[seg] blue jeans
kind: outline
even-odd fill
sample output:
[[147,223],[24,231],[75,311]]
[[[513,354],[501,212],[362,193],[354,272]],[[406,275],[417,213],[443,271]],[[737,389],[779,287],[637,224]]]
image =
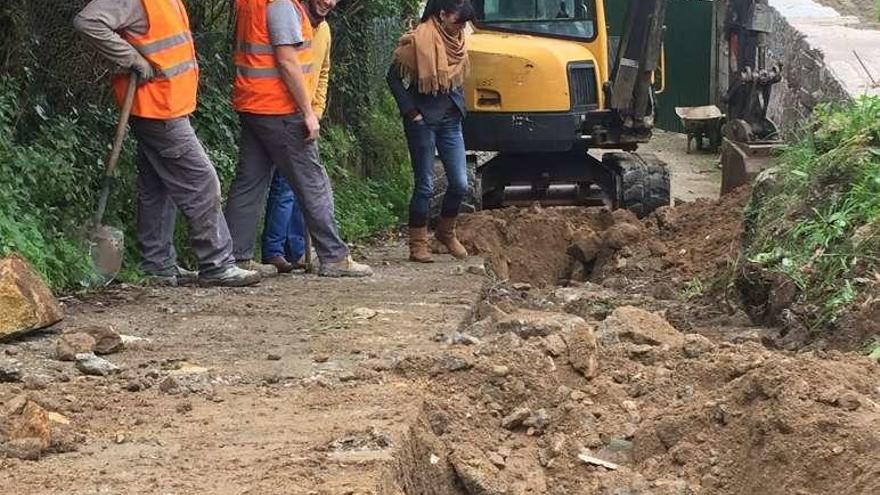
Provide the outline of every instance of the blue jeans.
[[438,152],[446,174],[448,185],[441,208],[441,216],[447,218],[455,217],[466,194],[468,189],[466,157],[461,118],[458,114],[448,116],[436,124],[430,124],[423,121],[415,122],[406,118],[404,124],[414,175],[414,188],[409,210],[409,227],[425,227],[428,221],[430,202],[434,193],[433,175],[435,150]]
[[295,195],[289,185],[288,180],[276,170],[273,176],[268,196],[266,207],[265,226],[262,238],[262,256],[263,260],[276,256],[284,256],[291,262],[295,262],[301,258],[305,251],[305,223]]

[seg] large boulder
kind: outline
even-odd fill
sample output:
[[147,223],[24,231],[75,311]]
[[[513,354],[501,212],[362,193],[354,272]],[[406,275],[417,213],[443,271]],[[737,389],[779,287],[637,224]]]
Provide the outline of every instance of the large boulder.
[[15,255],[0,260],[0,340],[55,324],[64,317],[60,306],[45,283],[23,258]]

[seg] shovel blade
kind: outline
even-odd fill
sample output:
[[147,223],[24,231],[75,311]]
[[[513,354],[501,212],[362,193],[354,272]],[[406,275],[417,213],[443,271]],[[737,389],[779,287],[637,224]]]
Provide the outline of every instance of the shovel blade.
[[100,225],[92,231],[89,240],[89,249],[95,276],[92,285],[106,285],[113,281],[121,269],[124,251],[124,235],[121,230],[108,226]]

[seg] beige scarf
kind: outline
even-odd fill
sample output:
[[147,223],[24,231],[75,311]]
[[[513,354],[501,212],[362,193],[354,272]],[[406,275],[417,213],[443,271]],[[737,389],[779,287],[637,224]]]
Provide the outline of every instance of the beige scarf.
[[463,31],[456,35],[450,35],[443,29],[437,19],[433,17],[401,37],[398,47],[394,52],[394,61],[403,79],[411,81],[418,81],[418,89],[421,94],[432,94],[449,91],[454,88],[462,86],[469,67],[468,55]]

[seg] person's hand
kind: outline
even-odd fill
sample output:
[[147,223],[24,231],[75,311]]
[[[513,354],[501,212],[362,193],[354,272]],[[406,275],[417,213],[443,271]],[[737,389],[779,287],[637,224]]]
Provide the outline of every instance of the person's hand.
[[138,75],[139,82],[145,82],[154,78],[156,74],[154,69],[150,63],[142,56],[138,56],[129,68]]
[[423,121],[424,119],[422,114],[421,113],[417,113],[412,117],[412,121],[417,123]]
[[306,142],[310,142],[315,140],[318,138],[320,130],[320,124],[318,118],[314,112],[310,112],[304,116],[306,131]]

